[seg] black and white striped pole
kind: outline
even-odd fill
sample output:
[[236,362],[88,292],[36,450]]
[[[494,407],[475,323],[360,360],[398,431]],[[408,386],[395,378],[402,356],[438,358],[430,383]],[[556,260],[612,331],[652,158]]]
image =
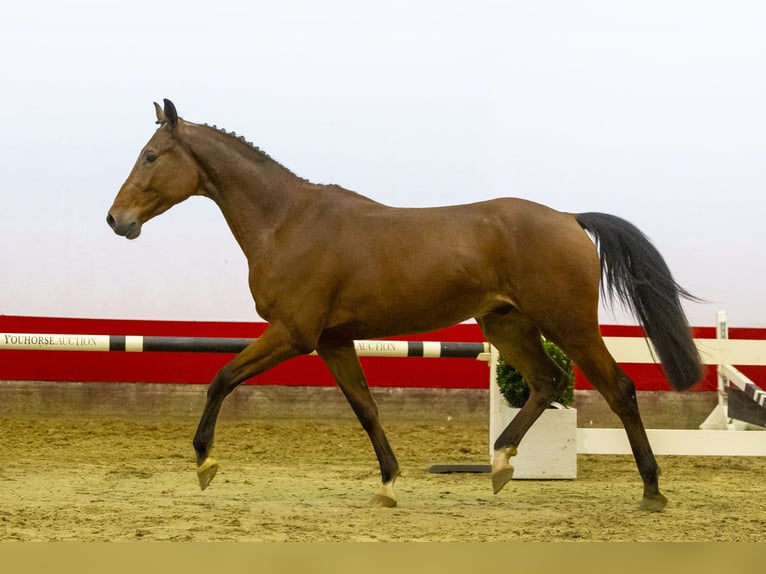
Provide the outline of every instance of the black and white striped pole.
[[[55,334],[0,333],[0,350],[74,351],[115,352],[180,352],[203,353],[237,353],[257,339],[239,338],[221,338],[111,335]],[[359,340],[354,342],[359,357],[412,357],[435,358],[471,358],[481,360],[489,360],[489,344],[485,342],[445,342],[378,340]]]

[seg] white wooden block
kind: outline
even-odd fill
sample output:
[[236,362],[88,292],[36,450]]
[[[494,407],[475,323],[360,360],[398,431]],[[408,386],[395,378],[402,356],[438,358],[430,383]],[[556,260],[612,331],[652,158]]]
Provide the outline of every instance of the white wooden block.
[[[546,409],[523,438],[518,448],[518,455],[511,458],[510,462],[514,468],[513,479],[575,479],[577,475],[577,409]],[[503,403],[497,416],[491,418],[491,445],[520,409],[508,407]]]

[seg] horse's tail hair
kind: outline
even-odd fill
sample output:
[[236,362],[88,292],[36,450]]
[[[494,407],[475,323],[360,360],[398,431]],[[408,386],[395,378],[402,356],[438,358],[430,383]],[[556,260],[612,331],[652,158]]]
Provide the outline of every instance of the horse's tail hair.
[[676,282],[662,256],[645,235],[634,225],[616,216],[600,213],[584,213],[575,215],[578,224],[593,237],[599,252],[602,275],[601,292],[613,304],[617,300],[630,310],[639,321],[657,353],[669,383],[675,390],[685,390],[702,378],[703,370],[698,352],[692,338],[687,320],[680,303],[680,298],[699,301]]

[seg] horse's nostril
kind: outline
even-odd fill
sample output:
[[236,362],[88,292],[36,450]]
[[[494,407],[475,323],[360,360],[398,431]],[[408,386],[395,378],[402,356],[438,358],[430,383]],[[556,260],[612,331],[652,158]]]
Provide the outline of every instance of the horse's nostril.
[[111,214],[112,213],[109,213],[106,218],[106,220],[109,226],[113,229],[114,229],[116,224],[115,220]]

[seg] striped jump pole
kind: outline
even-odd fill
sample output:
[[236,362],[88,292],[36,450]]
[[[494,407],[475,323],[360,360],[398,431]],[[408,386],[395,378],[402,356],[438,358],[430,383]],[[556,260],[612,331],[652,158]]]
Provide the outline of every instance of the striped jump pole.
[[[8,333],[0,333],[0,350],[72,351],[119,352],[179,352],[202,353],[238,353],[251,343],[258,339],[151,336]],[[489,357],[489,344],[485,342],[450,342],[371,340],[358,340],[354,342],[357,353],[360,357],[411,357],[434,358],[470,358],[487,361]]]

